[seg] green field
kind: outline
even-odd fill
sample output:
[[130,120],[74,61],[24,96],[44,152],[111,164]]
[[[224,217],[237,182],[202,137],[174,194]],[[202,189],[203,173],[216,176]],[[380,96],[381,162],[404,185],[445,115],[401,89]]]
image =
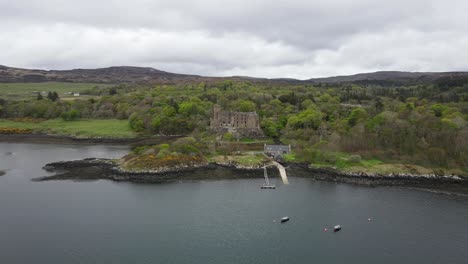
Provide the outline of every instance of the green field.
[[111,86],[107,84],[85,83],[75,83],[53,82],[45,82],[43,83],[0,83],[0,98],[17,100],[24,99],[29,99],[38,97],[34,92],[53,91],[57,92],[60,98],[72,98],[74,97],[65,93],[72,92],[77,92],[81,93],[84,91],[91,89],[95,87],[105,88]]
[[120,138],[128,138],[135,137],[138,135],[130,129],[127,120],[90,120],[68,121],[64,121],[61,119],[54,119],[35,123],[31,122],[18,122],[2,119],[0,119],[0,127],[31,129],[37,132],[62,135],[67,135],[79,137],[97,137]]

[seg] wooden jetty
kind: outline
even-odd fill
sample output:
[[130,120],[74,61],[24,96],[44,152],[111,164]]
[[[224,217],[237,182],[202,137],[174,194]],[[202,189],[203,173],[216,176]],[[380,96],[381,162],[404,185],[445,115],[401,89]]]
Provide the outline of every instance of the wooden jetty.
[[285,168],[280,164],[278,162],[274,161],[272,161],[273,165],[275,165],[277,167],[281,177],[284,184],[289,184],[289,183],[286,172]]
[[262,167],[264,168],[264,174],[265,182],[261,187],[261,189],[275,189],[276,187],[276,186],[270,183],[269,180],[267,172],[267,168],[266,166]]

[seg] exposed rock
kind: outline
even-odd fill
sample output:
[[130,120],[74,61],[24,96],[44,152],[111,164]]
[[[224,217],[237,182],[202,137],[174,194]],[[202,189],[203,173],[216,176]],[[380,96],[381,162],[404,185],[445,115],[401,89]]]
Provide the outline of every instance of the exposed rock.
[[457,176],[449,175],[442,176],[432,175],[391,174],[389,175],[380,175],[361,173],[348,173],[328,168],[312,168],[304,164],[290,164],[288,168],[289,176],[312,178],[321,181],[356,184],[372,186],[392,186],[409,187],[422,189],[443,190],[455,193],[459,193],[468,194],[468,180]]
[[[195,167],[189,167],[167,168],[157,171],[127,171],[120,169],[117,163],[107,159],[86,159],[84,160],[68,161],[51,163],[44,166],[45,170],[56,173],[56,175],[43,177],[34,179],[35,181],[58,180],[84,180],[107,179],[115,181],[123,181],[143,183],[161,183],[187,180],[220,179],[263,178],[263,170],[258,168],[241,168],[233,164],[207,164],[203,166]],[[468,194],[468,181],[463,178],[455,176],[420,175],[399,174],[387,175],[372,175],[361,173],[344,173],[333,169],[311,168],[305,164],[289,164],[287,168],[288,176],[309,178],[320,181],[357,184],[371,186],[397,186],[424,189],[463,194]],[[269,177],[278,177],[278,173],[276,169],[269,169]]]
[[261,169],[263,168],[263,164],[258,164],[250,166],[243,165],[236,162],[233,160],[231,160],[227,159],[229,160],[218,161],[215,163],[214,164],[219,166],[230,167],[237,169],[250,170],[256,170]]
[[6,172],[1,170],[0,171],[0,176],[2,176],[6,174]]
[[209,164],[199,167],[188,167],[166,168],[156,171],[133,171],[123,170],[115,163],[111,160],[105,159],[84,159],[86,160],[66,161],[51,163],[44,166],[43,169],[49,172],[55,172],[56,174],[52,176],[48,176],[32,179],[35,181],[58,180],[84,180],[107,179],[117,181],[125,181],[143,183],[160,183],[184,180],[217,179],[236,179],[245,178],[264,177],[260,171],[246,170]]

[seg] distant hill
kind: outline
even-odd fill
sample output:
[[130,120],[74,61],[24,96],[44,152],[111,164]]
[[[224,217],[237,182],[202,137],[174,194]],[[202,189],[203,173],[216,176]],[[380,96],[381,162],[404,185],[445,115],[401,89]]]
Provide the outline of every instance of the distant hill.
[[196,80],[203,77],[194,75],[176,74],[145,67],[132,67],[126,66],[91,69],[56,70],[42,70],[13,68],[4,66],[0,66],[0,82],[73,82],[112,83],[124,83],[147,82],[172,82]]
[[181,83],[198,82],[220,80],[246,80],[256,82],[300,84],[319,84],[348,83],[367,84],[390,85],[406,85],[426,83],[448,83],[450,86],[468,84],[468,72],[413,72],[391,71],[383,71],[371,73],[363,73],[346,76],[339,76],[323,78],[314,78],[306,80],[299,80],[287,78],[269,79],[244,76],[220,77],[207,77],[195,75],[179,74],[167,72],[147,67],[135,67],[125,66],[91,69],[55,70],[42,70],[14,68],[0,65],[0,83],[25,82],[66,82],[83,83],[87,82],[116,84],[121,83]]
[[349,83],[372,84],[379,84],[383,85],[390,84],[415,84],[441,82],[453,82],[468,83],[468,72],[413,72],[391,71],[378,71],[380,72],[368,73],[363,73],[346,76],[339,76],[323,78],[317,78],[306,80],[307,82],[316,83]]

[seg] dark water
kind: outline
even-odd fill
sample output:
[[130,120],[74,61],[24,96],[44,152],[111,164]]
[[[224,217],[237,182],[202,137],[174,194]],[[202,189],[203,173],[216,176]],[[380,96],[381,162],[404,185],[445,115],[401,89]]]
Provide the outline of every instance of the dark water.
[[[275,180],[279,189],[260,191],[261,180],[204,181],[158,185],[145,185],[105,181],[85,182],[60,181],[50,182],[30,182],[31,178],[46,175],[40,168],[47,162],[92,157],[119,157],[127,151],[126,147],[16,144],[0,143],[0,170],[7,170],[7,174],[0,177],[0,263],[235,263],[468,263],[468,198],[395,188],[372,188],[342,184],[321,183],[306,179],[292,178],[288,187]],[[336,224],[342,224],[343,230],[337,233],[322,231],[326,227],[330,228]],[[272,221],[286,215],[292,220],[284,225]]]

